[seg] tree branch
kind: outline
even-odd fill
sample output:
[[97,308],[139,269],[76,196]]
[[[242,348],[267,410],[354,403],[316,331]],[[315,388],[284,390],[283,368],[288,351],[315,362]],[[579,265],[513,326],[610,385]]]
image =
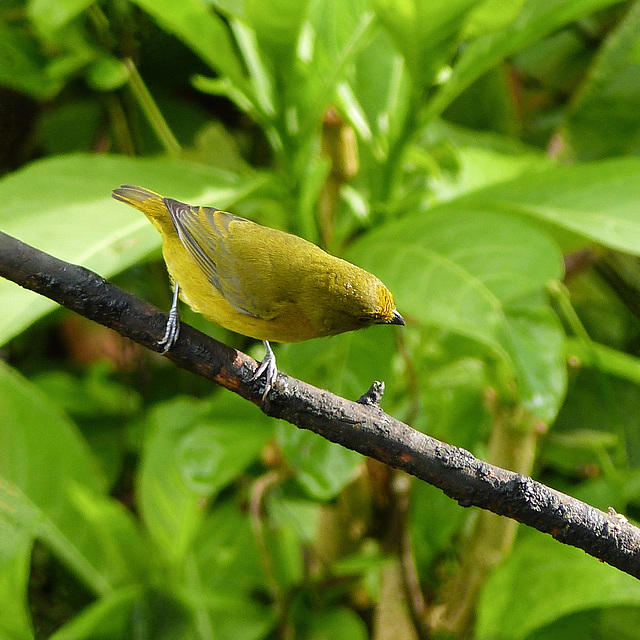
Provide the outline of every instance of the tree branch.
[[[251,379],[256,365],[253,359],[183,324],[176,345],[165,355],[177,365],[212,380],[258,405],[267,415],[285,420],[301,428],[312,430],[331,441],[405,471],[441,489],[463,507],[476,506],[511,518],[552,536],[562,542],[576,547],[640,579],[640,530],[614,512],[608,514],[524,476],[489,464],[475,458],[467,451],[438,441],[385,414],[378,406],[379,391],[375,389],[358,402],[352,402],[280,373],[271,391],[263,403],[260,385]],[[109,283],[85,268],[64,262],[0,232],[0,275],[59,303],[155,351],[164,332],[167,316],[151,305]]]

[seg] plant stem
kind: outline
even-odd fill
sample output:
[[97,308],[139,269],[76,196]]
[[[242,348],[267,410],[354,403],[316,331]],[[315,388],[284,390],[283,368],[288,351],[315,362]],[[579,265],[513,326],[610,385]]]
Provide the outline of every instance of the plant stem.
[[[453,633],[457,639],[471,638],[478,598],[490,572],[510,553],[517,532],[518,522],[490,512],[479,512],[474,529],[463,552],[460,569],[444,588],[444,605],[437,611],[433,622],[438,631]],[[501,405],[498,398],[491,399],[494,422],[489,443],[489,459],[494,463],[522,474],[529,474],[533,465],[537,439],[541,432],[537,419],[518,406]]]
[[180,155],[181,151],[181,147],[178,141],[173,134],[149,91],[137,70],[134,63],[130,58],[126,58],[124,61],[129,73],[130,86],[141,108],[147,117],[150,124],[159,139],[169,154],[175,157]]
[[[593,342],[571,302],[569,289],[562,283],[555,281],[547,285],[547,289],[554,300],[563,318],[575,335],[577,343],[581,345],[591,365],[598,370],[604,372],[616,372],[615,364],[619,364],[621,359],[624,365],[623,369],[627,371],[631,369],[625,361],[618,357],[613,366],[609,360],[615,352],[598,345]],[[616,452],[616,465],[622,468],[628,465],[628,454],[626,442],[626,432],[622,415],[612,387],[610,379],[603,375],[599,382],[602,389],[602,397],[607,397],[612,408],[611,417],[619,443]]]
[[116,94],[108,94],[106,97],[107,110],[120,153],[131,156],[135,155],[134,145],[125,114],[119,98]]

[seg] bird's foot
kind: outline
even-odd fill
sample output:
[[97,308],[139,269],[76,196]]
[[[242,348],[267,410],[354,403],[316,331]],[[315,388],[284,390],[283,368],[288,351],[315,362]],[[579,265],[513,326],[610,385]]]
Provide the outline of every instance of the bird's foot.
[[180,322],[178,306],[179,287],[176,283],[174,290],[172,304],[166,326],[164,335],[158,344],[163,347],[162,354],[166,354],[174,345],[178,337],[180,329]]
[[275,356],[268,341],[263,341],[265,348],[265,355],[263,360],[254,373],[253,380],[260,378],[264,373],[265,385],[262,398],[263,402],[272,387],[278,373]]
[[162,346],[162,355],[166,354],[174,345],[178,337],[180,328],[180,323],[178,313],[174,314],[170,313],[163,338],[158,343],[161,348]]

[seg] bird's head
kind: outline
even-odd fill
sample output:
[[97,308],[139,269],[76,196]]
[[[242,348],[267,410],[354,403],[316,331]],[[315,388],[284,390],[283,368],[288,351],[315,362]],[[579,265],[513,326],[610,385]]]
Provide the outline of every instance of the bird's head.
[[367,327],[376,324],[405,325],[404,320],[396,308],[392,294],[388,289],[376,276],[347,262],[348,268],[343,268],[333,276],[333,281],[329,289],[330,297],[323,305],[325,310],[323,321],[327,336]]

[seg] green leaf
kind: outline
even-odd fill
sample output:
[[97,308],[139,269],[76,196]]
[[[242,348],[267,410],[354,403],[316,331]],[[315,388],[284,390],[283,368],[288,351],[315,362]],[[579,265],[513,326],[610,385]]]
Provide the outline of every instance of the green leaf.
[[640,5],[633,3],[626,15],[614,29],[610,31],[584,78],[582,85],[569,106],[567,122],[567,138],[572,148],[582,159],[595,158],[612,155],[634,153],[640,145],[635,116],[640,108],[640,64],[638,58],[638,41],[640,37]]
[[72,640],[126,638],[197,638],[194,617],[185,604],[167,593],[168,589],[165,581],[162,589],[142,589],[137,585],[117,589],[95,601],[70,621],[61,627],[51,636],[50,640]]
[[479,439],[487,432],[490,418],[484,399],[486,389],[496,384],[491,375],[493,371],[486,361],[486,348],[472,340],[462,338],[459,334],[423,331],[416,336],[414,330],[406,329],[405,341],[411,352],[411,361],[415,379],[419,381],[420,411],[414,406],[415,418],[412,422],[412,426],[437,438],[464,448],[473,449]]
[[38,122],[38,135],[41,142],[48,155],[58,155],[90,150],[95,141],[95,132],[99,128],[103,113],[99,103],[94,100],[78,100],[47,111]]
[[425,121],[429,121],[440,115],[453,100],[458,95],[474,81],[504,58],[520,50],[562,27],[600,9],[620,2],[620,0],[573,0],[569,2],[562,0],[526,0],[519,15],[506,28],[494,33],[480,37],[466,45],[452,69],[451,75],[431,99],[424,114]]
[[549,422],[554,418],[564,399],[567,383],[567,378],[564,354],[564,333],[555,312],[545,304],[535,307],[511,308],[506,310],[509,334],[507,338],[509,352],[514,361],[519,385],[519,393],[526,407],[536,415]]
[[295,498],[288,498],[281,492],[274,492],[268,497],[267,506],[267,511],[270,522],[274,524],[276,528],[286,527],[295,531],[297,537],[303,544],[313,545],[316,541],[323,505],[314,500],[310,500]]
[[142,403],[140,398],[133,388],[113,379],[111,368],[107,362],[98,362],[82,372],[83,376],[75,376],[66,371],[56,369],[48,370],[32,378],[32,382],[49,397],[56,399],[56,403],[74,418],[106,418],[115,417],[123,420],[131,417],[140,412]]
[[[92,460],[89,449],[71,421],[34,386],[3,362],[0,362],[0,425],[2,441],[0,448],[0,468],[6,481],[14,484],[36,505],[64,499],[62,495],[57,494],[61,487],[72,480],[83,485],[89,490],[99,493],[104,487],[102,479]],[[55,465],[46,463],[54,459]],[[47,478],[44,474],[53,474]]]
[[0,602],[2,602],[2,614],[0,618],[0,636],[14,640],[29,640],[33,637],[27,600],[27,592],[30,576],[30,559],[33,540],[32,531],[26,528],[20,527],[17,522],[6,516],[4,508],[0,508]]
[[45,71],[46,59],[41,53],[33,40],[27,36],[20,30],[0,21],[0,65],[0,84],[6,87],[15,89],[38,99],[45,99],[53,97],[63,85],[61,79],[52,77]]
[[142,598],[144,591],[140,586],[136,585],[117,589],[105,595],[92,603],[70,621],[59,628],[50,636],[48,640],[83,640],[87,638],[94,638],[125,637],[130,628],[130,623],[132,616],[132,610]]
[[508,3],[501,0],[485,0],[472,10],[467,19],[463,35],[463,39],[468,39],[503,29],[516,18],[522,7],[524,0],[512,0]]
[[474,339],[487,346],[507,362],[517,377],[521,399],[527,408],[547,422],[555,415],[563,397],[566,380],[561,326],[547,307],[545,289],[548,282],[562,276],[562,257],[557,247],[546,234],[523,222],[497,212],[494,208],[465,206],[453,201],[420,214],[406,217],[376,230],[355,245],[349,257],[378,275],[393,292],[398,309],[408,321],[437,326]]
[[121,502],[105,496],[97,496],[81,484],[72,484],[68,490],[69,500],[76,513],[76,526],[84,531],[86,538],[81,540],[81,546],[112,585],[120,585],[145,580],[150,574],[153,557],[149,554],[147,541],[143,539],[136,520]]
[[571,166],[555,166],[539,172],[524,174],[513,180],[477,191],[458,201],[459,206],[498,208],[526,215],[568,229],[609,247],[638,255],[640,251],[640,212],[637,205],[640,200],[640,160],[636,158],[621,158]]
[[505,304],[516,307],[531,296],[539,297],[547,282],[562,276],[562,265],[560,252],[548,236],[529,225],[494,211],[464,208],[453,202],[432,209],[426,214],[413,215],[375,230],[355,246],[349,256],[374,272],[391,288],[400,311],[473,337],[500,348],[500,328]]
[[512,554],[490,576],[480,597],[476,635],[479,640],[517,640],[526,638],[535,630],[574,612],[597,608],[624,605],[640,606],[640,584],[635,578],[599,561],[580,550],[560,544],[549,536],[529,532],[526,538],[518,543]]
[[[162,193],[193,203],[214,205],[222,209],[255,187],[261,180],[240,179],[232,174],[195,163],[168,159],[134,159],[122,156],[73,154],[38,161],[0,180],[0,227],[2,231],[57,257],[90,268],[107,278],[134,264],[160,245],[160,236],[143,215],[111,199],[111,190],[125,183],[141,184]],[[56,307],[55,303],[5,280],[0,280],[0,345],[18,334],[45,313]]]
[[247,511],[243,506],[232,501],[225,501],[220,504],[216,504],[206,515],[198,532],[193,547],[193,554],[199,574],[198,578],[209,592],[236,597],[249,594],[265,586],[265,578],[261,566],[260,555]]
[[372,4],[379,19],[388,31],[397,48],[401,52],[418,88],[422,87],[424,83],[430,83],[443,63],[452,55],[460,33],[464,26],[470,11],[479,4],[478,0],[373,0]]
[[296,479],[310,496],[319,500],[329,500],[335,497],[347,484],[353,480],[362,461],[362,455],[328,441],[315,433],[299,429],[291,425],[279,422],[277,430],[278,442],[284,455],[294,470]]
[[273,574],[276,582],[283,591],[291,591],[304,580],[304,549],[299,528],[296,524],[280,521],[275,523],[270,516],[269,521],[271,527],[264,532],[266,552],[272,558]]
[[263,50],[267,52],[274,62],[288,65],[292,63],[295,58],[295,49],[302,24],[306,16],[309,3],[309,0],[272,0],[268,2],[261,0],[245,0],[245,20],[254,31]]
[[[614,450],[619,444],[618,440],[614,434],[585,427],[562,432],[562,423],[557,429],[554,423],[554,430],[549,436],[545,443],[543,454],[540,459],[544,461],[545,469],[554,468],[566,475],[580,476],[588,468],[597,468],[607,454],[607,450]],[[568,418],[572,423],[578,415]],[[603,424],[598,426],[605,427],[609,425]]]
[[447,201],[493,184],[505,182],[520,177],[524,180],[544,169],[556,166],[546,154],[510,139],[491,133],[466,130],[437,120],[426,127],[420,140],[409,149],[408,161],[420,165],[422,155],[430,152],[434,145],[443,142],[453,146],[455,164],[454,171],[433,170],[433,160],[429,158],[429,164],[423,163],[424,168],[430,175],[429,184],[432,190],[425,196],[440,202]]
[[[268,130],[269,122],[275,117],[277,98],[273,78],[269,68],[263,61],[255,33],[240,21],[233,21],[231,25],[237,45],[242,54],[250,75],[254,95],[253,106],[257,111],[255,115],[261,122]],[[244,101],[240,100],[236,103],[242,108]],[[233,93],[229,91],[229,97],[233,98]],[[227,79],[221,79],[223,83]]]
[[309,21],[305,26],[302,40],[307,43],[307,50],[301,54],[301,70],[297,82],[300,86],[292,87],[296,110],[296,118],[300,121],[299,138],[305,143],[315,133],[320,119],[328,106],[335,98],[336,89],[361,50],[367,45],[375,32],[375,18],[368,6],[363,0],[328,0],[324,2],[312,3],[309,13]]
[[99,56],[98,50],[88,39],[82,21],[72,21],[62,26],[53,33],[49,45],[57,54],[50,55],[46,68],[46,72],[49,77],[66,82],[74,75]]
[[131,516],[119,503],[104,496],[105,483],[91,456],[90,451],[72,423],[34,387],[6,365],[0,364],[0,513],[21,530],[39,538],[82,580],[96,593],[104,593],[117,584],[129,580],[145,571],[143,547]]
[[313,615],[308,623],[309,627],[308,632],[304,637],[308,640],[331,640],[338,637],[342,640],[366,640],[370,637],[365,623],[362,618],[350,609],[342,607]]
[[134,0],[136,4],[150,14],[163,29],[179,38],[217,72],[222,76],[226,76],[243,94],[248,86],[243,69],[224,21],[213,12],[203,3],[196,0],[182,0],[178,3],[171,0]]
[[28,15],[37,28],[44,34],[51,34],[74,18],[87,8],[92,4],[92,0],[29,0],[27,4]]
[[178,562],[182,560],[200,525],[207,501],[211,499],[259,456],[263,446],[272,434],[272,423],[251,405],[229,394],[215,396],[210,402],[181,398],[159,405],[150,417],[150,432],[144,450],[138,495],[141,515],[150,533],[169,562]]
[[221,610],[212,606],[212,617],[215,633],[213,637],[222,640],[261,640],[270,637],[277,625],[276,614],[273,607],[260,603],[254,598],[247,598],[234,603],[230,603]]
[[215,7],[219,12],[226,16],[240,19],[244,19],[245,15],[245,4],[244,0],[208,0],[208,3]]
[[[597,369],[583,368],[575,374],[566,399],[555,423],[547,445],[541,449],[542,459],[548,458],[549,462],[544,461],[544,466],[557,466],[564,475],[570,474],[581,478],[595,476],[589,469],[602,469],[602,478],[610,483],[616,494],[614,500],[604,504],[598,503],[599,508],[606,508],[611,505],[624,509],[629,494],[625,488],[623,496],[623,475],[636,473],[640,456],[640,387],[637,381],[632,382],[603,374],[608,370],[605,353],[598,351],[597,356],[602,363]],[[566,487],[574,494],[580,491],[579,487]],[[610,467],[612,460],[616,466],[615,471]],[[630,489],[633,495],[637,495],[637,489]]]
[[410,78],[401,56],[397,52],[388,34],[383,30],[377,30],[355,58],[354,72],[347,82],[339,84],[337,94],[342,108],[363,141],[370,146],[373,159],[367,163],[367,156],[361,153],[362,176],[370,181],[379,181],[382,161],[387,156],[391,145],[397,138],[407,115],[411,86]]
[[458,533],[467,515],[464,509],[440,490],[424,482],[414,482],[411,488],[410,514],[409,525],[415,560],[419,574],[424,579],[433,571],[435,558],[442,557],[452,547],[454,538]]
[[620,377],[640,386],[640,359],[634,356],[603,345],[594,343],[586,344],[574,338],[568,338],[566,344],[568,358],[575,358],[580,362],[580,366],[594,367],[603,372]]
[[112,56],[105,55],[98,58],[92,63],[87,72],[87,80],[90,86],[95,89],[101,91],[112,91],[125,85],[129,78],[129,71],[122,61]]
[[[599,617],[600,627],[596,632],[602,640],[634,640],[637,635],[637,631],[640,626],[640,608],[636,607],[613,607],[608,609],[602,610]],[[590,632],[595,628],[591,625]],[[535,640],[545,640],[542,638]],[[563,634],[565,638],[568,635]]]
[[307,341],[300,343],[279,346],[277,352],[279,368],[291,375],[319,387],[327,389],[338,395],[355,400],[365,393],[375,380],[389,381],[394,377],[393,360],[395,352],[393,327],[385,326],[375,326],[365,330],[345,333],[328,339]]
[[273,607],[257,603],[256,594],[263,593],[267,588],[262,566],[262,561],[247,509],[239,502],[232,500],[216,504],[206,515],[194,541],[189,559],[190,570],[187,575],[193,589],[194,599],[193,606],[202,611],[201,618],[206,617],[214,632],[213,637],[222,640],[258,640],[265,637],[276,622],[276,612]]

